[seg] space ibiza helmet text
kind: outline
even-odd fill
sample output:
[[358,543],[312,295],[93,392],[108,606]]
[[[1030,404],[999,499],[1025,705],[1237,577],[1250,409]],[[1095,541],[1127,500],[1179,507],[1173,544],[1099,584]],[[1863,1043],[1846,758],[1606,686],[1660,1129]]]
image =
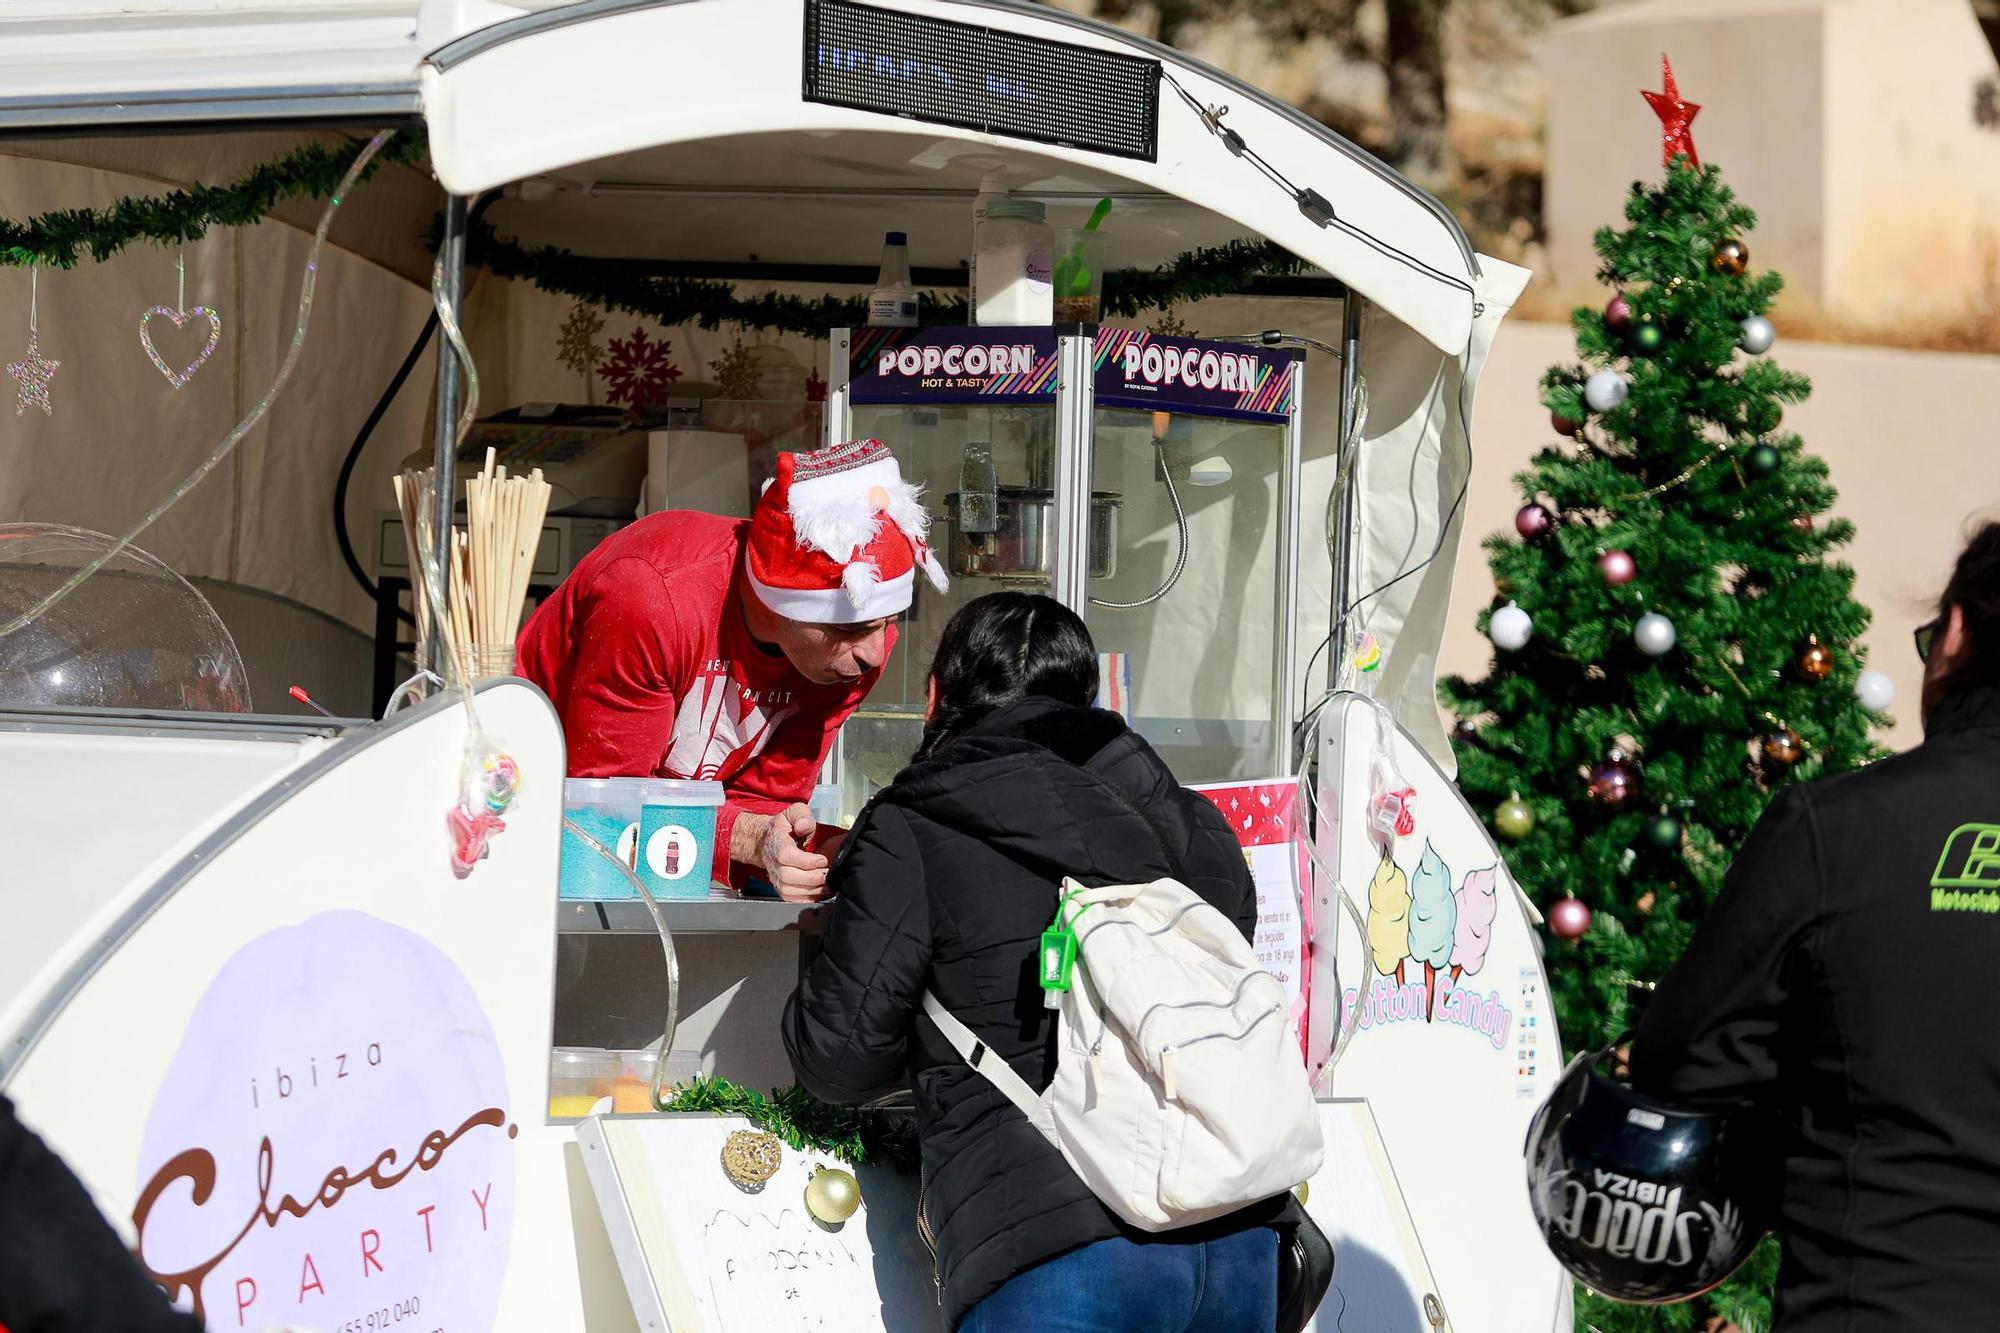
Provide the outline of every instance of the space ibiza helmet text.
[[451,960],[427,939],[367,913],[333,910],[250,939],[218,968],[194,1009],[152,1103],[139,1155],[134,1223],[139,1260],[172,1300],[220,1328],[257,1328],[288,1321],[319,1328],[377,1328],[415,1318],[423,1329],[490,1328],[507,1268],[516,1204],[516,1125],[500,1046],[476,992]]
[[1556,1183],[1549,1208],[1551,1224],[1570,1240],[1618,1259],[1631,1259],[1643,1264],[1683,1269],[1707,1255],[1709,1232],[1727,1226],[1729,1221],[1704,1202],[1698,1210],[1681,1208],[1684,1190],[1604,1170],[1592,1170],[1587,1177],[1572,1176]]

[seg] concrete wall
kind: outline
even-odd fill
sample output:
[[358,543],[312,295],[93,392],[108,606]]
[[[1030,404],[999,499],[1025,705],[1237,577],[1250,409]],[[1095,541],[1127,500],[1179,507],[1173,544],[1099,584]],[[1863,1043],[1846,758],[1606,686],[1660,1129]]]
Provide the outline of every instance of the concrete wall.
[[1554,25],[1542,48],[1549,90],[1546,214],[1549,243],[1545,279],[1569,294],[1589,286],[1598,265],[1590,244],[1595,229],[1618,220],[1631,181],[1657,179],[1661,170],[1659,122],[1637,92],[1660,89],[1660,53],[1671,55],[1682,97],[1701,106],[1692,130],[1701,160],[1722,167],[1725,180],[1761,217],[1751,244],[1755,264],[1784,272],[1792,298],[1847,320],[1879,324],[1958,314],[1991,301],[2000,279],[2000,127],[1980,127],[1973,113],[1980,85],[2000,73],[1966,0],[1636,0]]
[[[1856,522],[1860,534],[1843,555],[1857,569],[1857,596],[1874,611],[1875,622],[1866,640],[1870,664],[1896,681],[1895,727],[1882,738],[1899,749],[1922,739],[1916,709],[1922,673],[1910,643],[1910,629],[1925,620],[1960,548],[1968,518],[2000,518],[2000,358],[1780,341],[1770,355],[1813,378],[1814,392],[1808,402],[1786,410],[1786,428],[1799,431],[1809,449],[1828,461],[1841,496],[1833,511]],[[1466,539],[1458,560],[1452,630],[1445,642],[1440,669],[1449,674],[1482,675],[1492,655],[1491,645],[1472,627],[1477,611],[1493,594],[1492,578],[1478,543],[1488,532],[1510,528],[1521,499],[1509,479],[1537,450],[1554,441],[1536,384],[1546,366],[1574,355],[1568,326],[1512,322],[1502,327],[1482,381],[1475,411],[1475,454]]]

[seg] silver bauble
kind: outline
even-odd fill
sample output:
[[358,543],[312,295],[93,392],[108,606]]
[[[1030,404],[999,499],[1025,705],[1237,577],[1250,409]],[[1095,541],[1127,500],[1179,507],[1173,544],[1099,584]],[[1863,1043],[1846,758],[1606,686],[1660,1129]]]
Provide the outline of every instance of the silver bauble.
[[1595,372],[1587,379],[1584,392],[1586,401],[1593,411],[1608,412],[1624,402],[1630,391],[1630,381],[1621,373],[1615,370],[1607,369]]
[[1869,670],[1861,673],[1857,679],[1855,689],[1857,697],[1864,707],[1878,712],[1887,710],[1893,703],[1895,691],[1891,678],[1881,671]]
[[1531,638],[1533,630],[1532,620],[1528,613],[1511,603],[1492,613],[1489,624],[1489,636],[1496,646],[1506,651],[1517,651],[1525,646]]
[[1649,612],[1641,617],[1634,627],[1634,641],[1641,651],[1651,656],[1661,656],[1673,648],[1677,640],[1677,631],[1669,618],[1657,612]]

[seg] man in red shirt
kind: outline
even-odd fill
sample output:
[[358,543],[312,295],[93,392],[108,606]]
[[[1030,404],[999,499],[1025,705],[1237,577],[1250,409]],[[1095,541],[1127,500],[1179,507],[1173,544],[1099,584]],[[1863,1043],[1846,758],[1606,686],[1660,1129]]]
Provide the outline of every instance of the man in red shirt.
[[838,729],[872,688],[896,641],[896,620],[910,606],[918,567],[943,592],[944,573],[926,543],[927,514],[886,447],[874,439],[778,458],[776,474],[747,521],[681,510],[657,513],[621,530],[592,551],[526,624],[517,644],[517,670],[549,694],[565,729],[570,776],[653,776],[721,781],[727,796],[718,821],[715,877],[727,881],[731,862],[755,868],[787,899],[806,900],[823,894],[831,845],[812,846],[816,824],[806,803]]

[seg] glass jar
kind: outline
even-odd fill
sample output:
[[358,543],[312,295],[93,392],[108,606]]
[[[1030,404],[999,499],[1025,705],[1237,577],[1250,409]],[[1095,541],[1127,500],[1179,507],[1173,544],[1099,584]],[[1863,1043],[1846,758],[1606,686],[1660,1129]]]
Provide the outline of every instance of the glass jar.
[[1050,325],[1053,320],[1052,256],[1053,232],[1045,221],[1045,207],[1040,201],[1011,199],[993,201],[984,220],[978,224],[975,242],[974,279],[978,296],[973,318],[978,325]]

